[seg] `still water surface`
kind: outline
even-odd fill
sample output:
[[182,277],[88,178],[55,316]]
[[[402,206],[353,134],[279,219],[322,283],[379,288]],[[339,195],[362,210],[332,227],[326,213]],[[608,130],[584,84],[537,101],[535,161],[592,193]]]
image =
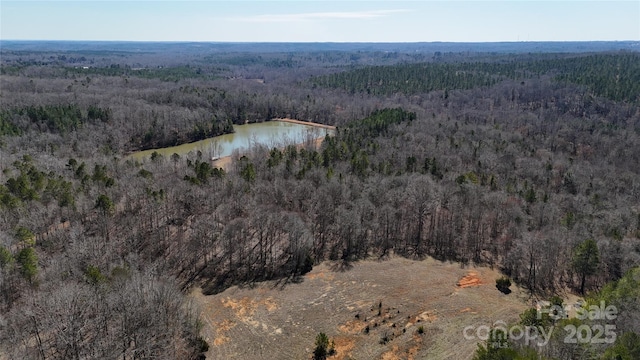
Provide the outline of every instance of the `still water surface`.
[[266,122],[241,125],[234,125],[235,133],[223,135],[195,142],[172,147],[145,150],[133,153],[131,157],[138,160],[148,159],[155,150],[166,158],[175,153],[181,156],[193,152],[201,151],[204,158],[219,158],[232,155],[236,150],[240,153],[246,152],[251,146],[262,145],[270,148],[275,147],[281,148],[287,145],[298,144],[324,137],[328,134],[333,135],[335,130],[318,127],[310,125],[280,121],[270,121]]

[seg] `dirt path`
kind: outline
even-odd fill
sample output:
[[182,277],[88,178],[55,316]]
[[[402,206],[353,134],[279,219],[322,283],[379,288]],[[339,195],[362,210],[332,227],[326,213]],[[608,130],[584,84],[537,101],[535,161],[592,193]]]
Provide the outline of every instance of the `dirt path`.
[[225,169],[223,170],[228,171],[229,167],[232,162],[232,156],[224,156],[226,157],[221,157],[211,161],[211,165],[215,167]]
[[[336,265],[328,262],[316,267],[297,284],[282,285],[275,282],[262,283],[252,288],[233,287],[218,295],[204,296],[198,288],[191,295],[201,307],[205,326],[203,330],[204,336],[211,346],[207,359],[310,359],[315,337],[320,332],[325,332],[335,343],[338,354],[330,359],[451,359],[470,359],[476,348],[476,341],[463,338],[463,331],[466,326],[492,325],[496,321],[514,322],[526,307],[526,294],[512,286],[513,293],[506,296],[495,288],[495,280],[501,274],[487,268],[461,268],[459,264],[444,263],[431,259],[416,261],[400,258],[394,258],[387,261],[361,261],[346,271],[336,271]],[[467,281],[472,273],[474,286],[460,287],[458,283]]]
[[335,130],[337,128],[334,126],[324,124],[309,122],[294,119],[288,118],[275,118],[271,120],[280,121],[293,123],[312,126],[322,128]]

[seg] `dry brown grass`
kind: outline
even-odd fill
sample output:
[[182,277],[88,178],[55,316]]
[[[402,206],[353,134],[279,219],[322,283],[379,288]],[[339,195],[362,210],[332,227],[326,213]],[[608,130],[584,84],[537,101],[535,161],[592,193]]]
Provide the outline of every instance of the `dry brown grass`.
[[336,354],[330,357],[331,360],[342,360],[350,358],[352,356],[351,352],[355,346],[355,340],[351,337],[338,335],[333,338],[333,342],[335,353]]
[[[203,335],[211,346],[207,359],[310,359],[316,335],[323,331],[334,341],[337,352],[331,359],[470,359],[476,348],[476,342],[464,339],[462,332],[466,325],[490,325],[497,321],[516,321],[519,315],[527,306],[525,293],[516,288],[510,295],[504,295],[492,285],[501,275],[496,271],[486,268],[463,268],[458,264],[440,262],[432,259],[414,261],[402,258],[394,258],[386,261],[364,261],[356,263],[348,271],[331,271],[337,267],[332,263],[323,263],[304,277],[304,281],[283,287],[275,282],[265,282],[253,288],[233,287],[219,294],[204,297],[199,289],[191,294],[201,308],[204,322]],[[472,279],[473,286],[457,286],[461,281],[465,284]],[[424,331],[417,331],[421,325]]]
[[277,307],[276,303],[270,298],[263,299],[259,301],[254,300],[247,297],[238,300],[229,298],[221,300],[223,306],[231,308],[234,312],[237,317],[242,320],[246,320],[250,319],[259,305],[263,305],[268,311],[272,311],[278,308]]

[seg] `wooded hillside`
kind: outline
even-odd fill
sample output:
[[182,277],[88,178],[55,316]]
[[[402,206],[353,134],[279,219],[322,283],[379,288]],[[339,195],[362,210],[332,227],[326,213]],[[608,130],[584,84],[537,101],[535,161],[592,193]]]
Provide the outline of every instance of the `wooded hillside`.
[[[439,260],[495,267],[535,295],[549,296],[566,289],[579,292],[596,290],[640,264],[640,56],[636,53],[502,55],[457,53],[410,55],[400,53],[321,51],[249,55],[242,53],[172,55],[160,52],[142,53],[115,52],[33,51],[2,51],[0,86],[0,274],[0,346],[10,358],[197,358],[207,347],[200,337],[198,317],[183,294],[198,285],[213,294],[233,285],[272,279],[295,280],[323,260],[349,262],[398,255],[419,260],[429,255]],[[129,152],[189,142],[233,131],[232,124],[267,121],[280,116],[334,125],[339,129],[318,148],[311,145],[272,148],[256,145],[248,153],[235,155],[230,166],[219,170],[199,153],[137,162],[127,157]],[[597,254],[593,262],[579,262],[585,252]]]

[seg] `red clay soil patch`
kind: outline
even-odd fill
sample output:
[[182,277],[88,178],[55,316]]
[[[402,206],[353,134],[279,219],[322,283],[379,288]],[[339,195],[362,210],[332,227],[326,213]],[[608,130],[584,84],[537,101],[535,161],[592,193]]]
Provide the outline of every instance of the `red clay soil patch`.
[[476,272],[469,272],[469,273],[457,282],[457,286],[461,288],[465,288],[474,286],[478,286],[483,284],[481,280]]

